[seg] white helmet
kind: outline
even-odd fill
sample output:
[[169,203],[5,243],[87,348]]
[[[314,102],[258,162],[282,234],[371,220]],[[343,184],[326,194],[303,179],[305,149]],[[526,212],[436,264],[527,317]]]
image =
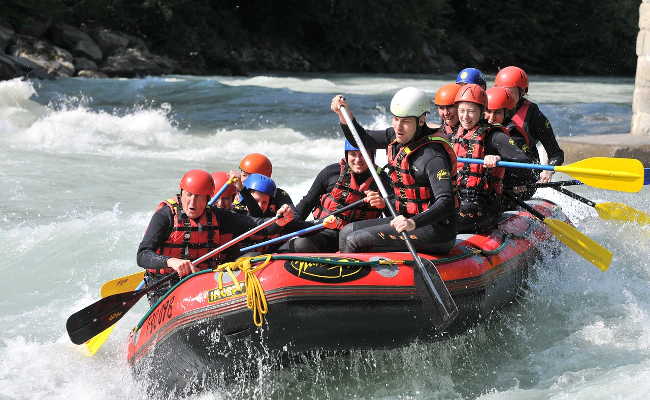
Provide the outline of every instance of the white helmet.
[[430,100],[422,90],[412,87],[405,87],[407,88],[400,89],[392,98],[390,106],[390,110],[393,115],[399,117],[414,117],[418,118],[425,113],[430,112]]

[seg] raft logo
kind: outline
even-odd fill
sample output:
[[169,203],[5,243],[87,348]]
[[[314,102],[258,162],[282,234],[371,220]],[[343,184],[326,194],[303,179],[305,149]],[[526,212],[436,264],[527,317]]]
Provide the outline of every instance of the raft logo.
[[225,287],[221,289],[217,288],[211,290],[207,292],[207,302],[211,303],[227,298],[243,294],[246,285],[242,282],[240,282],[239,285],[232,285]]
[[438,171],[436,175],[438,180],[449,179],[450,176],[449,171],[441,169],[441,170]]
[[[311,281],[329,283],[338,283],[354,281],[362,278],[369,274],[371,270],[370,265],[354,265],[362,260],[350,258],[328,257],[326,258],[321,258],[308,261],[302,260],[287,260],[284,265],[285,269],[292,274],[298,277]],[[326,261],[328,260],[342,263],[342,265],[338,265],[321,262],[321,260]]]

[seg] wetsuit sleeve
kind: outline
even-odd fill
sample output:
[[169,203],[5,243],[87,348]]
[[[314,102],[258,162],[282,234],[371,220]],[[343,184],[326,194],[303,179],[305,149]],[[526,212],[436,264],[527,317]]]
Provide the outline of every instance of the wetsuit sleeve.
[[172,231],[173,223],[172,213],[170,207],[162,207],[154,213],[146,230],[137,252],[137,265],[146,269],[159,269],[167,267],[167,260],[172,257],[157,254],[156,252],[160,247],[160,245],[168,239]]
[[[385,149],[388,144],[394,139],[394,133],[392,133],[392,128],[384,130],[366,130],[353,118],[353,124],[363,143],[367,150],[370,151],[374,149]],[[342,130],[346,138],[352,145],[357,145],[347,124],[341,124]]]
[[488,137],[486,143],[486,154],[491,155],[499,155],[503,161],[507,161],[523,163],[530,163],[529,157],[525,154],[507,134],[500,130],[494,129]]
[[250,216],[255,217],[262,217],[263,213],[259,206],[257,202],[253,197],[248,188],[244,187],[240,192],[242,199],[240,204],[246,207]]
[[[530,163],[531,161],[524,151],[516,145],[514,141],[505,133],[499,130],[495,130],[487,137],[486,150],[486,154],[496,155],[500,155],[503,161],[507,161],[523,163]],[[509,173],[515,180],[526,181],[530,180],[531,170],[522,168],[509,168]]]
[[537,106],[535,109],[535,113],[529,121],[530,130],[530,134],[540,141],[547,153],[548,157],[548,163],[551,165],[562,165],[564,161],[564,152],[560,147],[555,136],[551,125],[549,121]]
[[285,190],[278,188],[276,191],[273,201],[277,206],[279,209],[282,205],[287,204],[292,207],[295,208],[294,204],[290,196]]
[[320,202],[320,197],[331,190],[328,186],[333,170],[338,177],[340,169],[338,164],[331,164],[319,172],[306,195],[301,199],[296,208],[296,219],[305,220],[309,214]]
[[[444,150],[436,145],[437,151],[433,151],[434,145],[425,147],[422,155],[415,161],[416,165],[420,165],[424,164],[423,171],[429,182],[432,193],[432,200],[427,210],[412,217],[417,226],[432,224],[454,216],[455,210],[452,183],[450,177],[450,172],[451,166],[449,158]],[[440,171],[446,171],[446,173],[440,173]]]

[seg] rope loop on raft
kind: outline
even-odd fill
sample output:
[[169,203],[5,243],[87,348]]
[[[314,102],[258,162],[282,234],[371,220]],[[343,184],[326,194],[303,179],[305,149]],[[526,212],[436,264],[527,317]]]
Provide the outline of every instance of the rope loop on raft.
[[[241,292],[243,285],[246,291],[246,303],[248,308],[252,311],[253,317],[253,322],[256,326],[261,327],[264,321],[264,317],[268,312],[268,305],[263,288],[255,272],[260,271],[270,264],[273,258],[270,254],[260,257],[242,257],[232,262],[222,264],[213,270],[218,273],[218,289],[223,290],[223,273],[227,273],[233,282],[235,290]],[[244,273],[245,285],[240,284],[233,271],[240,270]],[[252,265],[253,258],[256,261],[262,260],[262,264]]]

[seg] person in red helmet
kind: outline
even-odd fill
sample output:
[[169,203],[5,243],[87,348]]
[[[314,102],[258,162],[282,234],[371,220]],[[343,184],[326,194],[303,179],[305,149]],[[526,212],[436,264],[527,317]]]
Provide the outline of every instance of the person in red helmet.
[[214,187],[213,196],[215,196],[221,189],[224,185],[228,184],[228,186],[221,195],[214,205],[217,207],[225,209],[231,209],[233,204],[234,198],[237,193],[236,185],[233,183],[229,183],[230,175],[226,172],[222,171],[218,171],[211,174],[213,178],[214,183]]
[[260,174],[270,178],[272,174],[272,164],[269,158],[262,154],[258,153],[251,153],[242,158],[239,165],[239,171],[231,171],[231,176],[239,178],[236,184],[237,191],[241,194],[235,198],[234,207],[240,210],[246,209],[248,214],[255,217],[264,216],[271,216],[282,204],[287,204],[295,208],[294,204],[289,194],[284,190],[280,188],[276,188],[275,194],[270,200],[268,210],[262,211],[254,205],[249,195],[247,195],[248,190],[243,184],[250,174]]
[[498,87],[494,87],[486,90],[487,102],[487,106],[484,115],[485,119],[489,124],[496,125],[506,125],[509,121],[516,103],[514,95],[509,88]]
[[[486,90],[487,100],[487,108],[484,115],[489,124],[503,126],[513,141],[525,152],[527,148],[522,138],[517,132],[516,128],[511,120],[516,102],[515,97],[511,89],[503,87],[494,87]],[[536,190],[534,183],[539,179],[533,170],[511,168],[506,170],[503,180],[503,191],[515,193],[519,197],[523,199],[528,199],[532,197]],[[517,208],[517,203],[507,198],[502,198],[502,209],[507,210],[513,210]]]
[[[536,144],[540,141],[548,156],[548,164],[558,166],[564,162],[564,154],[557,141],[550,123],[536,104],[523,97],[528,93],[528,76],[524,70],[515,66],[508,66],[498,72],[495,79],[495,86],[508,88],[512,90],[516,103],[511,121],[515,128],[517,134],[521,139],[522,147],[529,157],[535,162],[539,162],[539,156]],[[541,171],[538,182],[547,182],[551,180],[554,171]]]
[[450,83],[439,88],[434,97],[434,103],[441,121],[440,132],[443,137],[450,138],[457,129],[459,123],[455,100],[456,94],[461,87],[462,86],[456,83]]
[[484,164],[463,163],[459,161],[457,165],[457,185],[460,197],[460,205],[458,223],[458,232],[463,233],[486,232],[493,228],[501,212],[504,168],[496,167],[496,163],[501,160],[527,163],[530,159],[511,139],[503,127],[488,125],[483,118],[483,114],[487,105],[487,96],[485,92],[478,84],[467,84],[458,91],[455,101],[457,105],[460,125],[451,140],[457,157],[484,159]]
[[[235,259],[239,256],[239,245],[234,245],[229,249],[198,265],[192,265],[192,261],[267,220],[263,218],[254,218],[221,208],[206,206],[214,191],[214,179],[207,171],[195,169],[184,174],[180,182],[180,193],[173,198],[161,202],[152,217],[137,251],[137,264],[146,270],[145,284],[150,285],[166,274],[175,273],[180,277]],[[291,221],[294,215],[293,208],[286,205],[280,208],[277,213],[281,218],[276,221],[276,226],[265,228],[270,232],[277,230]],[[174,284],[179,281],[176,279],[147,296],[152,304]]]

